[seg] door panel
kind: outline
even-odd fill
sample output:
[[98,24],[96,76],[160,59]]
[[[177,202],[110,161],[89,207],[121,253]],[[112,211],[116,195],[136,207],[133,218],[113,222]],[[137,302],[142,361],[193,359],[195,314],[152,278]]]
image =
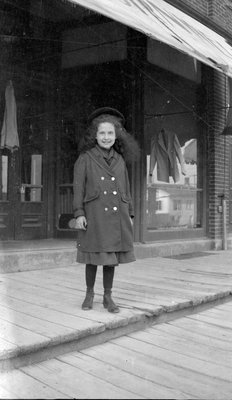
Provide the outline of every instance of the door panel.
[[2,240],[7,239],[9,240],[14,238],[14,217],[16,210],[12,207],[14,194],[16,184],[15,186],[10,183],[14,180],[14,175],[15,167],[14,169],[15,158],[13,154],[8,150],[0,150],[0,178],[1,182],[0,187],[0,237]]
[[[33,136],[31,135],[29,141],[27,139],[27,145],[24,144],[19,150],[12,152],[5,149],[0,151],[1,184],[0,197],[0,240],[6,240],[33,239],[46,237],[46,213],[44,197],[44,180],[46,171],[43,170],[43,147],[44,149],[43,137],[39,139],[40,146],[35,146]],[[36,139],[38,145],[38,136]]]
[[30,138],[30,144],[26,146],[24,145],[22,150],[20,153],[20,164],[19,168],[20,176],[17,195],[19,198],[19,203],[20,205],[18,214],[15,218],[15,239],[32,239],[45,237],[46,231],[45,227],[44,208],[43,171],[43,143],[41,139],[41,145],[36,150],[36,154],[33,144],[33,138]]

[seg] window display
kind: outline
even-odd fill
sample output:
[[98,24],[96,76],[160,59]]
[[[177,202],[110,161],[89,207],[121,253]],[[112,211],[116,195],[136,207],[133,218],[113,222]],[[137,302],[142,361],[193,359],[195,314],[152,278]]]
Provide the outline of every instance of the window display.
[[146,192],[145,213],[146,229],[148,233],[165,231],[173,234],[177,233],[202,227],[203,190],[202,185],[203,180],[202,157],[202,144],[199,138],[200,127],[195,112],[197,105],[197,85],[180,77],[178,78],[160,71],[159,80],[159,87],[156,86],[158,73],[151,74],[151,80],[147,79],[145,86],[146,91],[145,102],[145,138],[146,160]]

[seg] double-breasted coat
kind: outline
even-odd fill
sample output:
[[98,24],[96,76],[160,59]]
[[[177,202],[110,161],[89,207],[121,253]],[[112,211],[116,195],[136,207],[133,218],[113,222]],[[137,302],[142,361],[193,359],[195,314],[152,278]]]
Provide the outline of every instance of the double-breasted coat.
[[83,252],[125,252],[133,250],[133,230],[130,217],[134,216],[127,169],[124,159],[112,147],[111,151],[112,159],[110,166],[105,160],[102,152],[97,146],[80,155],[74,166],[74,199],[73,204],[75,217],[81,216],[85,216],[87,220],[87,230],[78,230],[77,248]]

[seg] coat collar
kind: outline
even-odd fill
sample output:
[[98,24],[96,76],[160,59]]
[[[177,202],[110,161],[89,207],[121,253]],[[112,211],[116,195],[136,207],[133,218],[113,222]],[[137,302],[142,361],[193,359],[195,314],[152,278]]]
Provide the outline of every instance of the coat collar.
[[112,147],[110,151],[110,156],[113,158],[111,164],[109,166],[104,157],[104,154],[97,145],[95,147],[88,151],[87,152],[92,159],[99,165],[103,168],[110,174],[112,174],[112,172],[118,163],[120,159],[120,156]]
[[107,162],[107,165],[111,164],[111,162],[109,164],[107,161],[111,160],[112,161],[113,158],[115,158],[115,151],[111,146],[110,150],[105,150],[99,147],[101,146],[97,145],[96,144],[96,148],[98,152],[102,155],[103,159]]

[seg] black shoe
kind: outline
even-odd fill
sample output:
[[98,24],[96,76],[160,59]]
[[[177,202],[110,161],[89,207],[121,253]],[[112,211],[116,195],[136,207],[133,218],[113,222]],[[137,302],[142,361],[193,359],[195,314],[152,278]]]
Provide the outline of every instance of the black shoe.
[[105,294],[104,295],[103,300],[103,304],[104,308],[107,308],[108,312],[113,313],[118,313],[120,311],[118,306],[116,305],[112,299],[111,294],[107,294],[109,293]]
[[82,309],[85,310],[87,310],[92,309],[93,305],[94,293],[93,291],[87,291],[86,294],[86,296],[82,305]]

